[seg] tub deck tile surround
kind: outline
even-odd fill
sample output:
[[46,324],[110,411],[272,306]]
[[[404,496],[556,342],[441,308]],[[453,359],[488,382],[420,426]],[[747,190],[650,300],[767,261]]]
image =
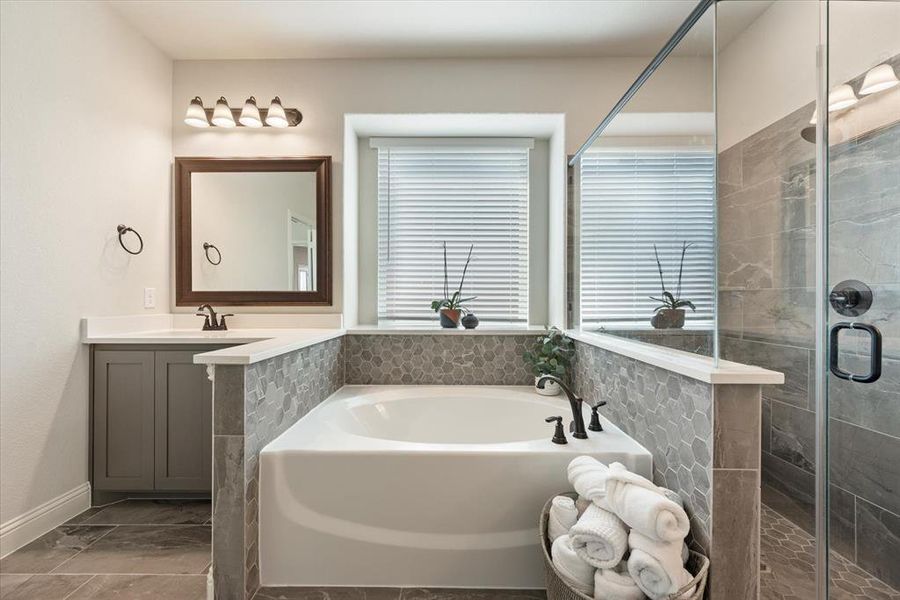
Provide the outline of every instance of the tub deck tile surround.
[[[592,404],[602,399],[609,401],[600,411],[650,451],[654,458],[654,483],[676,491],[681,496],[691,521],[690,546],[710,557],[710,597],[734,600],[756,600],[759,587],[759,550],[758,539],[760,495],[761,392],[759,384],[715,383],[698,379],[691,367],[680,373],[577,340],[573,379],[576,391]],[[768,372],[763,378],[776,379],[776,373]]]
[[[529,385],[534,379],[520,358],[538,331],[484,333],[351,331],[342,336],[249,364],[215,364],[214,370],[214,498],[213,574],[217,599],[276,598],[345,596],[364,599],[367,593],[267,587],[259,592],[258,549],[258,457],[261,449],[344,384],[470,384]],[[759,444],[759,426],[745,421],[748,403],[759,410],[759,383],[780,383],[781,374],[735,365],[716,370],[690,356],[648,354],[647,345],[623,340],[629,350],[622,352],[576,341],[575,389],[590,402],[602,397],[610,402],[603,413],[654,454],[656,483],[679,491],[692,520],[692,545],[712,557],[715,571],[723,582],[735,576],[729,588],[740,591],[733,599],[751,598],[755,587],[744,580],[757,572],[719,549],[713,538],[715,508],[727,500],[732,490],[758,487],[758,464],[747,466],[747,480],[713,495],[716,474],[733,468],[722,466],[746,459]],[[758,516],[758,494],[744,493],[741,513],[732,524],[753,528]],[[401,591],[402,598],[451,598],[459,594],[443,591]],[[748,536],[735,528],[734,536]]]
[[280,587],[265,587],[258,590],[252,600],[546,600],[546,590],[498,590],[486,589],[480,590],[433,588],[380,588],[340,587]]

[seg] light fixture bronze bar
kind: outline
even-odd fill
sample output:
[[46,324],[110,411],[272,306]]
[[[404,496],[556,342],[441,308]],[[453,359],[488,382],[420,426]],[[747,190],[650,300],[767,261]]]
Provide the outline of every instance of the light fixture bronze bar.
[[[294,127],[300,124],[302,120],[302,114],[298,109],[292,108],[284,108],[289,127]],[[236,127],[245,127],[239,121],[242,108],[230,108],[234,118]],[[265,120],[268,113],[268,108],[259,108],[260,117],[265,127],[272,127],[265,124]],[[210,122],[215,108],[204,108],[207,117]]]

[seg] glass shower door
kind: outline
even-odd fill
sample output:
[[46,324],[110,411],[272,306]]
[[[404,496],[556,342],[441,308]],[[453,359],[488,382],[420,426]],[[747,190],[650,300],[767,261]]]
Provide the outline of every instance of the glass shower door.
[[[900,588],[900,84],[900,2],[829,0],[823,29],[827,34],[827,58],[822,97],[827,88],[827,144],[819,143],[819,159],[825,162],[820,181],[825,187],[818,215],[820,227],[817,252],[821,316],[818,324],[819,452],[826,454],[818,491],[828,496],[819,517],[827,528],[828,598],[888,598]],[[825,580],[820,572],[820,597]]]

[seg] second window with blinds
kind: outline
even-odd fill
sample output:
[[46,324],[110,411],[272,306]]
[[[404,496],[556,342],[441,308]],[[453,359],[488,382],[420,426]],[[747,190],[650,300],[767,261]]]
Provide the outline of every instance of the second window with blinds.
[[[713,327],[715,298],[715,161],[712,151],[687,148],[674,150],[609,148],[585,152],[580,165],[580,217],[581,227],[580,266],[581,326],[587,329],[650,329],[650,319],[660,302],[649,297],[662,297],[662,284],[653,246],[657,249],[666,290],[694,303],[696,311],[687,310],[685,328],[709,330]],[[680,281],[678,276],[682,250],[687,243]]]
[[372,139],[378,154],[378,323],[434,322],[437,317],[428,305],[444,295],[444,246],[446,242],[448,286],[451,294],[458,288],[470,246],[474,248],[462,291],[464,297],[476,296],[466,306],[484,322],[526,325],[529,317],[529,152],[533,145],[532,140],[458,140]]

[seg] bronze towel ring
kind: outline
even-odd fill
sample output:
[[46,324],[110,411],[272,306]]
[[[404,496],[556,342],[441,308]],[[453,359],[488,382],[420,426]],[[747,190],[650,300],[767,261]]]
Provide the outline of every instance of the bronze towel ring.
[[[137,231],[130,227],[120,224],[117,226],[118,236],[118,241],[123,249],[130,254],[137,255],[143,251],[144,245],[142,237]],[[139,248],[135,251],[128,248],[123,241],[123,236],[129,232],[133,233],[137,237],[140,244]]]
[[[208,242],[204,242],[203,245],[207,260],[214,265],[218,265],[221,263],[222,257],[220,250],[214,245]],[[210,248],[214,249],[216,251],[218,258],[215,262],[210,258],[209,252]]]

